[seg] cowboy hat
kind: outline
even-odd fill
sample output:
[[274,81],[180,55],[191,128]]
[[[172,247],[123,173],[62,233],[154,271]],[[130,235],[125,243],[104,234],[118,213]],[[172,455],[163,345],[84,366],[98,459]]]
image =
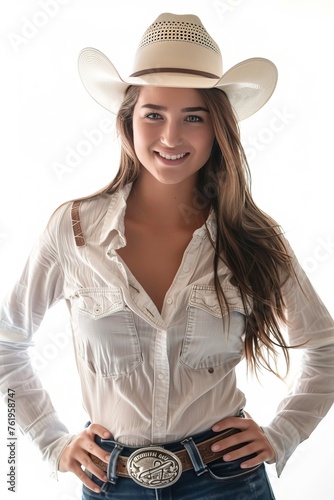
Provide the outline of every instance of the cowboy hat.
[[131,85],[185,88],[216,88],[226,92],[238,120],[243,120],[258,111],[271,97],[277,82],[277,68],[270,60],[262,58],[252,58],[239,63],[224,73],[220,49],[208,33],[199,18],[193,15],[176,15],[164,12],[147,29],[141,40],[135,56],[132,74],[127,78],[122,78],[110,60],[99,50],[92,48],[85,48],[80,52],[78,64],[80,77],[88,93],[102,106],[116,115],[124,98],[126,89]]

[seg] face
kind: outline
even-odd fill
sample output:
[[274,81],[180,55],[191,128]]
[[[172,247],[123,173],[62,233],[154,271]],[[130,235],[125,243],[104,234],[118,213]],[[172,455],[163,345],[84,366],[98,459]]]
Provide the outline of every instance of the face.
[[203,100],[198,91],[194,89],[188,89],[153,87],[142,87],[134,109],[133,120],[134,147],[137,156],[144,169],[152,175],[161,183],[170,184],[177,184],[188,180],[195,183],[199,169],[205,164],[210,155],[214,139],[214,133],[211,118]]

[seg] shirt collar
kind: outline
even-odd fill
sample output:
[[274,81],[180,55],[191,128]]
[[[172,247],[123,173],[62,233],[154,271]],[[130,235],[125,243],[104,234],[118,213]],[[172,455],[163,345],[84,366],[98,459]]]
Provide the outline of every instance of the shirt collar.
[[126,245],[124,219],[127,199],[131,191],[132,183],[129,183],[111,195],[111,198],[107,212],[105,216],[100,238],[100,243],[104,243],[108,238],[110,241],[111,248],[118,249]]
[[206,226],[210,236],[210,237],[213,243],[214,241],[215,243],[216,239],[217,225],[216,220],[216,216],[214,211],[212,207],[206,222]]
[[[107,212],[105,216],[100,239],[100,243],[105,242],[109,237],[110,241],[110,246],[116,250],[126,245],[124,220],[127,203],[126,203],[132,187],[132,183],[130,183],[111,195],[110,203]],[[216,242],[216,217],[213,209],[211,209],[206,222],[206,226],[212,241]],[[204,224],[203,226],[195,231],[194,235],[202,237],[206,234],[206,229]]]

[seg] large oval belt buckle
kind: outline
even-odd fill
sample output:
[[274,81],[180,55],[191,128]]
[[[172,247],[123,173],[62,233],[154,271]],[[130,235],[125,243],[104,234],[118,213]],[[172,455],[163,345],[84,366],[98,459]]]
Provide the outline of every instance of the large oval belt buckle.
[[179,478],[182,473],[182,466],[181,462],[177,456],[171,452],[161,447],[147,447],[145,448],[141,448],[132,453],[128,459],[127,464],[127,469],[130,476],[135,482],[144,487],[154,489],[165,488],[175,483]]

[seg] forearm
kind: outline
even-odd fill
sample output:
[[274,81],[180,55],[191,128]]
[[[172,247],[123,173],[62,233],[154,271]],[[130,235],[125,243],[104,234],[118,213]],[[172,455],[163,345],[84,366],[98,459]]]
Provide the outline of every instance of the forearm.
[[278,408],[277,415],[268,426],[263,428],[266,435],[276,451],[276,467],[278,475],[280,475],[288,459],[300,443],[307,439],[330,409],[334,401],[334,343],[323,346],[305,350],[302,363],[302,369],[294,388],[293,392],[283,399]]
[[15,391],[15,410],[16,422],[21,431],[31,439],[33,443],[37,446],[42,454],[44,460],[49,462],[51,469],[51,475],[56,477],[57,463],[61,452],[65,445],[72,437],[63,423],[59,420],[50,398],[47,392],[43,387],[39,378],[34,371],[30,362],[29,355],[27,351],[29,344],[19,344],[7,342],[0,342],[0,393],[6,397],[9,389]]

